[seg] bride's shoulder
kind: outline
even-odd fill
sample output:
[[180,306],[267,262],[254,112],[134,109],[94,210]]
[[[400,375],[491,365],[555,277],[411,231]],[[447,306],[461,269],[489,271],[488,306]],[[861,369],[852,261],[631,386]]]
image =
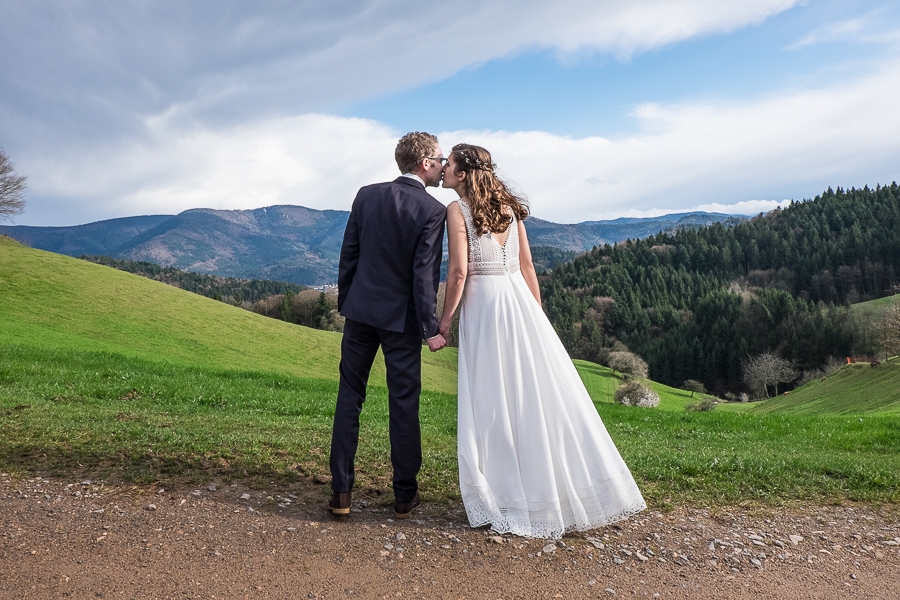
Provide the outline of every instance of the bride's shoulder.
[[464,210],[469,208],[465,203],[464,199],[460,198],[449,203],[447,207],[448,211],[462,212]]

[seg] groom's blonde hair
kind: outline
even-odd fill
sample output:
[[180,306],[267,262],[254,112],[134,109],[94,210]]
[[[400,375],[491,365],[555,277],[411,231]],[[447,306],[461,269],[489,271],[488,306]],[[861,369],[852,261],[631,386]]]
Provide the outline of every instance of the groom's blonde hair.
[[429,157],[438,145],[438,140],[436,136],[425,132],[410,132],[403,136],[399,141],[395,150],[395,159],[402,174],[414,172],[418,169],[419,162],[424,158]]

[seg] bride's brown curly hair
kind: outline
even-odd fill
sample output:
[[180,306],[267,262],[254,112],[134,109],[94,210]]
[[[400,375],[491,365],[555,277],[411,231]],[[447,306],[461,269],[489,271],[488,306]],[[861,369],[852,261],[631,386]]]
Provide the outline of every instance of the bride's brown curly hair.
[[492,162],[490,153],[484,148],[468,144],[456,144],[452,149],[450,154],[454,159],[456,173],[465,172],[466,176],[462,182],[464,191],[461,195],[472,212],[474,226],[479,237],[488,231],[495,233],[503,233],[508,229],[513,215],[520,220],[525,219],[530,213],[525,199],[511,192],[506,184],[495,175],[496,165]]

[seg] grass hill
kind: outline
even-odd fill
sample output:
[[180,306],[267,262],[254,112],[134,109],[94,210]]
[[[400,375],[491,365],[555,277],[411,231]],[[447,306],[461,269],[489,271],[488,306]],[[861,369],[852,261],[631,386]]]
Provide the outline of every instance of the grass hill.
[[[114,477],[147,483],[252,477],[327,483],[328,458],[340,336],[269,319],[147,279],[91,263],[28,248],[0,236],[0,470],[56,476]],[[755,502],[774,504],[801,499],[900,502],[900,428],[895,414],[855,417],[683,411],[690,394],[652,383],[662,397],[661,410],[621,407],[608,400],[619,378],[607,369],[579,361],[578,367],[610,434],[652,506],[663,507],[681,503],[716,505]],[[426,502],[457,497],[455,351],[426,354],[421,412],[424,462],[419,482]],[[382,367],[377,368],[361,420],[361,442],[356,462],[358,493],[391,501],[387,403]]]
[[892,302],[897,300],[897,296],[889,296],[851,305],[851,311],[856,314],[873,322],[878,322],[882,317],[886,309]]
[[[63,350],[112,352],[126,356],[205,368],[276,372],[299,377],[336,379],[340,348],[340,334],[304,328],[268,318],[154,281],[77,259],[25,247],[9,238],[0,237],[0,342],[19,343]],[[431,354],[425,351],[422,384],[430,390],[452,393],[456,390],[455,356],[453,352]],[[376,362],[372,382],[384,382],[383,363]]]
[[845,415],[900,415],[900,361],[896,358],[873,367],[866,363],[846,365],[822,380],[812,381],[789,393],[753,406],[752,413],[765,414],[824,415],[830,414]]

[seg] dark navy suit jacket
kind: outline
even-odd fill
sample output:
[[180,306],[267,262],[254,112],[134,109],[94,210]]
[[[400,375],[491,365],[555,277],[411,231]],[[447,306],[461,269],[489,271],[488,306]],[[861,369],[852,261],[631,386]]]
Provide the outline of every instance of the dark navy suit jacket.
[[338,310],[346,318],[388,331],[419,335],[424,339],[438,335],[439,329],[436,313],[436,296],[439,284],[446,208],[425,191],[425,187],[416,180],[402,176],[391,182],[369,185],[360,189],[353,203],[342,244],[338,280]]

